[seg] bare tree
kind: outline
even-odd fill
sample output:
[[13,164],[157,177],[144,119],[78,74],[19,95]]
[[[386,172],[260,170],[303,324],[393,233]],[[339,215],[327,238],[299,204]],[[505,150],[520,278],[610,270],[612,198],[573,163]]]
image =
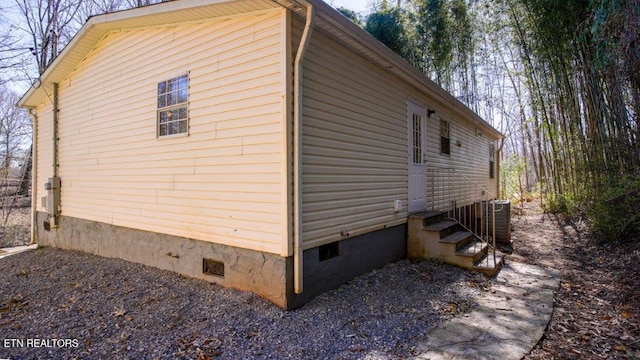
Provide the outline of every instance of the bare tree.
[[15,0],[19,11],[24,20],[23,30],[30,36],[30,50],[35,57],[39,73],[43,73],[46,68],[55,58],[64,45],[70,40],[77,30],[77,27],[70,26],[74,21],[82,2],[81,0]]
[[0,171],[7,172],[13,164],[19,149],[29,145],[31,132],[31,123],[28,116],[24,110],[16,107],[18,96],[13,92],[0,85]]
[[21,39],[17,36],[15,26],[2,14],[5,14],[7,10],[3,5],[0,5],[0,84],[4,84],[15,79],[14,71],[22,67],[25,59],[25,49],[21,43]]
[[100,14],[110,13],[122,10],[130,7],[125,0],[82,0],[79,7],[76,18],[76,25],[80,27],[91,17],[95,15]]
[[169,0],[125,0],[126,4],[127,4],[126,8],[133,8],[142,7],[150,5],[157,3],[168,1],[171,1]]
[[[35,58],[39,75],[43,73],[48,66],[82,26],[93,15],[113,12],[126,9],[145,6],[160,2],[162,0],[14,0],[23,22],[16,27],[28,36],[27,45],[22,44],[22,48],[28,49]],[[18,43],[7,42],[10,48],[20,47]]]
[[9,70],[19,67],[22,62],[22,58],[19,52],[14,50],[19,47],[18,40],[12,36],[11,32],[8,28],[5,32],[0,33],[0,84],[9,81],[11,78],[6,76]]
[[28,171],[27,167],[20,166],[29,161],[29,154],[25,151],[29,146],[32,131],[30,119],[24,110],[16,107],[15,104],[18,100],[18,96],[8,89],[0,85],[0,205],[2,208],[2,226],[6,225],[17,195],[20,190],[20,180],[23,174],[19,173],[18,168],[22,171]]

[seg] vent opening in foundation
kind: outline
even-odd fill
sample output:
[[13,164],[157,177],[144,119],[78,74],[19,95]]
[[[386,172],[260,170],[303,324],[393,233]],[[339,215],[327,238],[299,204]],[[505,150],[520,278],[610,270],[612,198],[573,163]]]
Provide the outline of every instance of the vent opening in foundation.
[[211,259],[208,259],[204,258],[203,261],[203,273],[207,275],[211,275],[220,277],[224,277],[225,270],[224,267],[224,263],[222,262]]
[[325,261],[339,256],[340,255],[339,242],[335,242],[333,243],[319,246],[319,261]]

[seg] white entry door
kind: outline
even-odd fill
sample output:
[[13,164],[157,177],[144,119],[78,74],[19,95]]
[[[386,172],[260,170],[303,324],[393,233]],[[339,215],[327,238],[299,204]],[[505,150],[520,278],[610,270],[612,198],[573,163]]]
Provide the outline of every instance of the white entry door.
[[426,166],[425,162],[426,158],[426,108],[409,100],[408,105],[408,142],[409,162],[408,166],[409,170],[408,193],[409,205],[409,211],[413,212],[426,209],[427,204],[426,201]]

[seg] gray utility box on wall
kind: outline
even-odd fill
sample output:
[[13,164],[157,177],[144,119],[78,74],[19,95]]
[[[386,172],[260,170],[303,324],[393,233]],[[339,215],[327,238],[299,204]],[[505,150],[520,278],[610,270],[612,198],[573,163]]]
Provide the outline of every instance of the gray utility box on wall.
[[51,216],[56,217],[59,215],[60,203],[61,183],[61,179],[56,176],[55,177],[49,178],[47,183],[45,183],[45,188],[48,192],[47,196],[46,205],[47,211]]
[[501,243],[510,243],[511,238],[510,213],[510,200],[490,200],[487,207],[487,201],[480,201],[483,217],[488,223],[488,230],[489,234],[493,234],[493,215],[492,212],[494,203],[495,205],[495,232],[496,242]]

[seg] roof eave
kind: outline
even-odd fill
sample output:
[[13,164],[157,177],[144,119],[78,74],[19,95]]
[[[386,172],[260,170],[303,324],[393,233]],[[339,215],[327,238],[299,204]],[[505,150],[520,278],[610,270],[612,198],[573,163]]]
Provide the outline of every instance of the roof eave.
[[[233,0],[184,0],[158,3],[153,5],[90,17],[84,25],[21,98],[17,104],[22,107],[29,108],[38,106],[47,95],[42,86],[60,82],[69,74],[108,32],[113,30],[137,27],[132,20],[157,16],[157,25],[168,25],[167,18],[161,15],[221,4],[238,2]],[[267,3],[277,5],[274,1],[266,0],[262,1],[256,0],[255,3]],[[177,24],[182,21],[179,17],[174,17]],[[207,17],[203,15],[203,19]],[[251,0],[245,2],[252,2]]]
[[[375,63],[381,68],[405,80],[419,90],[427,93],[443,104],[450,104],[453,110],[497,138],[503,138],[502,134],[456,98],[439,86],[397,54],[353,23],[332,7],[320,0],[312,0],[298,1],[299,6],[292,10],[304,16],[304,6],[309,3],[316,8],[316,13],[320,20],[316,25],[337,38],[347,46],[359,45],[358,51],[364,57]],[[62,81],[86,55],[109,31],[122,28],[125,23],[129,28],[132,19],[168,14],[174,12],[219,4],[235,2],[234,0],[191,0],[166,2],[149,6],[91,17],[35,83],[21,98],[17,105],[27,108],[38,106],[47,94],[42,86]],[[270,0],[271,4],[291,8],[293,2],[278,0]],[[158,19],[166,22],[165,16]]]
[[[444,104],[450,104],[455,111],[469,121],[483,130],[489,133],[492,137],[501,139],[505,136],[451,94],[438,85],[400,56],[387,47],[371,35],[360,28],[340,13],[322,1],[316,0],[307,0],[315,6],[317,13],[326,23],[319,21],[316,26],[321,27],[325,25],[324,30],[336,33],[334,29],[339,29],[347,36],[361,45],[360,53],[386,71],[400,77],[422,92],[426,89],[428,95],[435,96],[436,100]],[[342,39],[345,44],[350,42],[346,39]]]

